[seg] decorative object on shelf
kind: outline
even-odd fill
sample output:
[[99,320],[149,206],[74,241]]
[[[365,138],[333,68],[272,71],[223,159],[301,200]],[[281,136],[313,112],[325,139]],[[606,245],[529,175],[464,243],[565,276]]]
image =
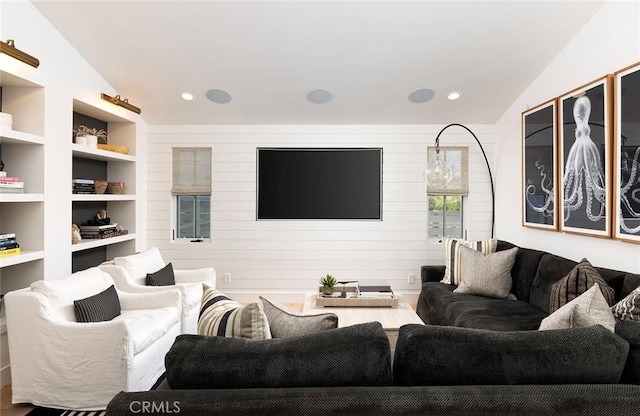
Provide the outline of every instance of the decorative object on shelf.
[[638,111],[637,100],[640,95],[640,62],[614,73],[615,91],[614,112],[615,116],[613,146],[614,144],[614,169],[613,173],[614,209],[614,218],[613,238],[629,242],[640,243],[640,134],[637,127],[640,123],[640,115]]
[[38,67],[40,63],[38,59],[20,50],[15,47],[15,43],[13,39],[8,39],[6,43],[1,41],[0,42],[0,53],[4,53],[18,60],[23,62],[36,68]]
[[12,119],[13,121],[12,115],[8,113],[0,112],[0,128],[5,128],[11,130],[12,130]]
[[107,144],[107,132],[102,129],[90,128],[84,125],[80,125],[77,130],[73,130],[73,136],[76,144],[87,145],[85,146],[96,148],[98,147],[98,143]]
[[[451,168],[444,159],[439,159],[436,155],[436,159],[433,163],[428,163],[426,168],[424,169],[423,174],[428,186],[437,186],[446,185],[454,177],[451,174]],[[449,128],[454,126],[461,127],[471,134],[477,143],[484,157],[488,172],[491,188],[492,202],[491,236],[493,239],[495,224],[495,193],[492,172],[484,149],[481,143],[475,134],[467,127],[461,124],[453,123],[444,127],[437,135],[435,141],[436,154],[439,155],[440,149],[440,144],[439,140],[442,133]]]
[[101,99],[102,99],[111,103],[129,110],[138,114],[141,114],[141,109],[129,103],[127,99],[121,99],[121,95],[116,95],[114,98],[104,93],[101,93]]
[[80,229],[76,224],[72,224],[72,244],[76,244],[80,242],[82,239],[80,231]]
[[558,135],[559,149],[559,171],[563,179],[559,182],[558,221],[560,231],[602,237],[611,237],[611,175],[610,106],[611,76],[605,76],[571,91],[559,97],[558,125],[560,126]]
[[109,194],[114,194],[118,195],[123,193],[124,189],[124,182],[108,182],[107,188],[106,189],[106,193]]
[[550,230],[557,230],[557,211],[556,207],[557,195],[556,145],[557,141],[556,118],[557,100],[554,99],[522,112],[522,175],[523,181],[522,226]]
[[321,286],[322,284],[323,292],[325,295],[329,295],[333,294],[333,287],[339,282],[332,275],[328,274],[327,275],[321,278],[320,281]]
[[129,152],[129,147],[117,145],[113,145],[105,144],[98,143],[97,147],[102,150],[105,150],[124,154],[128,154]]
[[0,171],[4,171],[4,166],[5,166],[2,160],[0,160]]
[[108,181],[104,180],[94,180],[95,186],[95,194],[103,194],[106,192],[108,185]]

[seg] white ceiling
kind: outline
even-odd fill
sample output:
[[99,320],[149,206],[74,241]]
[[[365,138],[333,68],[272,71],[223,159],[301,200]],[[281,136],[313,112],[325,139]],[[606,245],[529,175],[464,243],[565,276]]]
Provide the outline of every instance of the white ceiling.
[[[148,124],[369,124],[494,123],[598,10],[604,1],[301,1],[83,1],[34,1],[38,9],[123,97],[142,108],[142,116]],[[233,100],[225,105],[208,102],[204,93],[213,87],[229,91]],[[414,89],[427,87],[435,91],[435,97],[427,103],[413,104],[406,98]],[[311,104],[305,95],[314,88],[329,89],[334,98],[327,104]],[[462,91],[462,98],[450,102],[445,96],[452,90]],[[179,97],[184,90],[196,94],[196,99],[188,103]]]

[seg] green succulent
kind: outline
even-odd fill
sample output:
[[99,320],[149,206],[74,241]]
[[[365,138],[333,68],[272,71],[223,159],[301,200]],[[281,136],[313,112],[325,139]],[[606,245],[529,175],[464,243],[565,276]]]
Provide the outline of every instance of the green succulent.
[[335,286],[338,282],[332,275],[328,274],[327,275],[321,278],[320,280],[320,284],[324,286],[331,287]]

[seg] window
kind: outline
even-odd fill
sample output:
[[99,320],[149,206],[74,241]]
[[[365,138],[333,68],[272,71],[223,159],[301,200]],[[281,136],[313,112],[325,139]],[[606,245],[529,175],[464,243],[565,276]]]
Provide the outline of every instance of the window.
[[[451,166],[453,173],[453,178],[451,182],[439,188],[429,186],[427,190],[428,198],[428,242],[440,242],[442,237],[463,238],[464,229],[463,220],[463,201],[468,192],[468,147],[440,147],[440,156]],[[430,162],[436,159],[435,147],[427,147],[427,155]]]
[[437,195],[428,197],[429,204],[428,217],[428,237],[429,241],[441,241],[442,237],[463,238],[463,212],[462,207],[463,201],[463,197],[459,195],[451,195],[449,196]]
[[172,148],[172,187],[171,191],[175,198],[176,214],[175,238],[210,238],[211,234],[210,227],[211,197],[211,148]]
[[180,195],[177,198],[178,213],[177,222],[177,238],[210,238],[210,196]]

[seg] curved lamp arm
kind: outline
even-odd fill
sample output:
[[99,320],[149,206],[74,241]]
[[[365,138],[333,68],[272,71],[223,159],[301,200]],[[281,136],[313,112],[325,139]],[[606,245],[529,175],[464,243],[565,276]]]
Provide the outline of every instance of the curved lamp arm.
[[481,143],[475,134],[467,127],[461,124],[456,123],[452,123],[444,127],[438,134],[436,138],[435,143],[436,149],[439,149],[439,143],[440,135],[446,130],[450,127],[456,126],[460,127],[464,129],[471,134],[476,141],[482,152],[487,168],[489,174],[490,180],[492,199],[492,209],[491,232],[491,238],[495,237],[494,236],[495,216],[495,195],[493,179],[492,173],[488,159],[484,149]]

